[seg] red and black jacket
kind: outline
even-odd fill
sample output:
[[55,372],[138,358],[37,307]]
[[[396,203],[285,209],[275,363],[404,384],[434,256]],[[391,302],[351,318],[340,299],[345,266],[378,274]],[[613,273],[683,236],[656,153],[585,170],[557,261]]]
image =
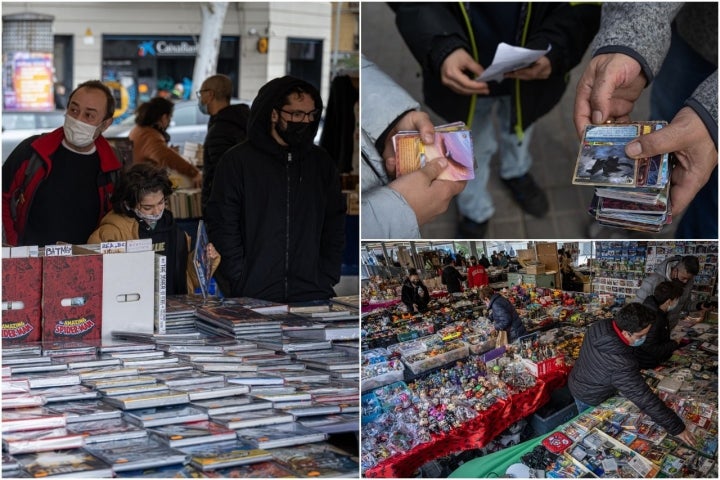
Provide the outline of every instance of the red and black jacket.
[[[30,137],[19,144],[4,163],[2,170],[3,181],[2,202],[2,219],[5,242],[13,246],[22,245],[25,227],[34,196],[39,186],[52,171],[53,162],[51,158],[60,146],[64,137],[63,128],[61,127],[49,133]],[[98,221],[111,209],[110,198],[113,191],[115,177],[122,167],[111,146],[101,135],[94,141],[100,160],[100,174],[98,178],[98,191],[100,210]]]

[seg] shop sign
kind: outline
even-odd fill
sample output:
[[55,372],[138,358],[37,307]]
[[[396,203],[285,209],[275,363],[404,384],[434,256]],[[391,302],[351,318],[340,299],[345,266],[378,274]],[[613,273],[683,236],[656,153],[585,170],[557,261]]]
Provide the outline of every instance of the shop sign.
[[53,110],[55,106],[53,94],[53,53],[46,53],[16,52],[7,55],[3,66],[6,80],[3,84],[3,109],[12,111],[31,110]]
[[197,44],[185,41],[151,40],[143,42],[138,45],[138,56],[142,57],[149,56],[195,56],[197,53]]

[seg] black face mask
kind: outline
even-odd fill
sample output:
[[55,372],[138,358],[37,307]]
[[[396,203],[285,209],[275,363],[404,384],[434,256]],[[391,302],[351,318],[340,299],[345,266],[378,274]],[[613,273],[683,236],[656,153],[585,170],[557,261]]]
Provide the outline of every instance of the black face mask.
[[280,128],[279,123],[277,124],[276,129],[279,136],[291,147],[305,146],[311,144],[313,141],[315,132],[314,123],[296,122],[287,121],[285,124],[285,129]]

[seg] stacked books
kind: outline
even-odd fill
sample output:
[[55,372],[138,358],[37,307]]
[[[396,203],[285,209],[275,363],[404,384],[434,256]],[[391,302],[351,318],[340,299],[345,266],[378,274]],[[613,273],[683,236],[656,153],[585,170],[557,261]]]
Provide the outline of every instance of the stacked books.
[[199,307],[196,312],[198,319],[198,328],[204,331],[235,338],[246,336],[251,337],[261,334],[272,334],[279,335],[281,331],[281,321],[272,319],[243,306],[232,304],[223,304],[223,305]]
[[626,124],[588,125],[584,134],[573,177],[573,184],[595,186],[595,193],[588,211],[603,225],[647,232],[660,232],[665,225],[672,223],[671,206],[669,195],[671,170],[670,154],[663,154],[648,158],[632,159],[625,155],[625,146],[638,137],[661,129],[668,124],[664,122],[637,122]]

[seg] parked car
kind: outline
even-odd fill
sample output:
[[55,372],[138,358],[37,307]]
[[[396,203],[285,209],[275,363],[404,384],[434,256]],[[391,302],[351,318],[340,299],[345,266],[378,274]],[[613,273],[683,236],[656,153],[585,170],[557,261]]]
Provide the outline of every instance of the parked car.
[[50,111],[2,111],[2,159],[3,163],[18,144],[30,136],[48,132],[62,126],[64,122],[65,110],[54,110]]
[[[170,144],[178,146],[182,148],[186,142],[198,143],[203,144],[207,131],[207,126],[209,119],[209,115],[202,114],[199,109],[197,100],[194,99],[190,100],[182,100],[177,102],[174,107],[172,121],[166,132],[170,135]],[[126,118],[118,124],[112,125],[102,134],[107,138],[127,137],[130,131],[135,125],[135,115]],[[245,100],[233,99],[230,103],[244,103],[249,106],[250,102]]]

